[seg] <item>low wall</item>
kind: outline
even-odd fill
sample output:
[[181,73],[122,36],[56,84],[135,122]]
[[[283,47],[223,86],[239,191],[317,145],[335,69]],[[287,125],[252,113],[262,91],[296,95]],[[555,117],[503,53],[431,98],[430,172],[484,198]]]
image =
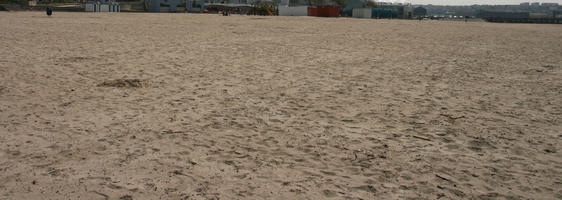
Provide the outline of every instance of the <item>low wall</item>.
[[123,12],[145,12],[145,8],[144,7],[145,5],[141,2],[121,2],[119,3],[120,7],[120,11]]

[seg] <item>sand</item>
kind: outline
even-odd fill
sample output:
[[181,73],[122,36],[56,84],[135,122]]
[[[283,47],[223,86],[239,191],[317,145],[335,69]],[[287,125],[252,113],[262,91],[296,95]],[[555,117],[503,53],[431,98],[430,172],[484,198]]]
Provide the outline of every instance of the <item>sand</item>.
[[0,199],[410,199],[562,199],[562,25],[500,24],[479,22],[336,19],[304,17],[262,17],[177,14],[77,13],[55,12],[51,18],[40,12],[1,12],[0,22]]

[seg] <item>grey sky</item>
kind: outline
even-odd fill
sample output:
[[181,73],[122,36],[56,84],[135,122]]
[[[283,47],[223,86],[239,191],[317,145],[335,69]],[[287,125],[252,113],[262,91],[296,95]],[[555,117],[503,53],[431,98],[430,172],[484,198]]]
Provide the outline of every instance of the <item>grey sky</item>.
[[446,5],[462,5],[483,4],[518,4],[522,2],[538,2],[553,3],[557,3],[562,4],[562,0],[380,0],[378,1],[395,2],[408,2],[414,4],[425,4]]

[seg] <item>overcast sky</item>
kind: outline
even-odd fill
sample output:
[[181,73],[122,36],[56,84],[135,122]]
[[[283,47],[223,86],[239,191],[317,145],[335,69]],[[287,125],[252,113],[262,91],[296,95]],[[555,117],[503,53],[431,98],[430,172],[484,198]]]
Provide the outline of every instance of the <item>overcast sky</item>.
[[562,4],[562,0],[379,0],[377,1],[396,2],[405,2],[415,4],[425,4],[446,5],[462,5],[483,4],[518,4],[522,2],[538,2],[553,3],[557,3]]

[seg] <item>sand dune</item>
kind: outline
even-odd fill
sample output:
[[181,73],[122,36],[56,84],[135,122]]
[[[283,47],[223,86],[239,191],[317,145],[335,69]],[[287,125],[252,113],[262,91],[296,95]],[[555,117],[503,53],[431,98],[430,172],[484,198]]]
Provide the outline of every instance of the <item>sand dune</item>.
[[55,12],[50,19],[42,12],[1,12],[0,17],[0,185],[0,199],[337,199],[562,199],[562,122],[562,25],[506,24],[424,21],[336,19],[301,17],[262,17],[174,14],[76,13]]

